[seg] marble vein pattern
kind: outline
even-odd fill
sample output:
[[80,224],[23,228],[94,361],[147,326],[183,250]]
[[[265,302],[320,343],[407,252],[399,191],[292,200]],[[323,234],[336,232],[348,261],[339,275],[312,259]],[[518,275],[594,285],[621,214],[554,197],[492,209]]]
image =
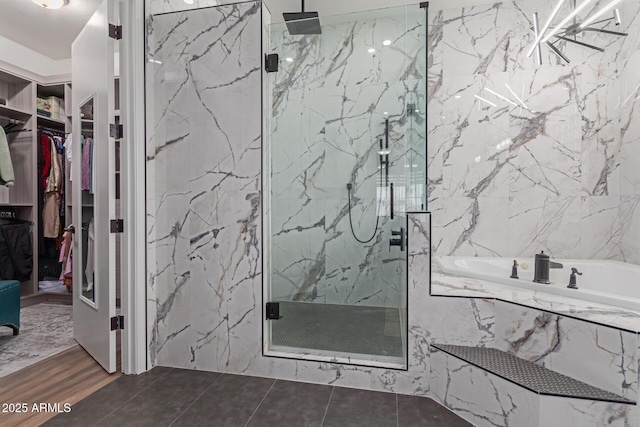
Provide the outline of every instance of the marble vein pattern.
[[[636,2],[621,2],[619,8],[626,17],[622,30],[630,34],[625,38],[596,33],[584,35],[584,41],[605,48],[604,54],[561,41],[558,46],[572,61],[566,65],[547,49],[543,49],[543,66],[538,66],[525,54],[533,40],[531,16],[537,11],[544,18],[557,2],[550,0],[531,2],[518,0],[463,8],[430,11],[430,31],[428,41],[428,166],[429,210],[434,214],[434,251],[439,255],[504,256],[529,256],[542,250],[557,257],[611,259],[640,264],[640,253],[632,243],[640,226],[636,209],[640,178],[632,160],[640,153],[640,135],[636,123],[640,78],[635,71],[639,65],[640,5]],[[594,13],[609,2],[602,0],[589,3],[584,16]],[[571,5],[567,1],[559,15],[569,13]]]
[[496,337],[494,347],[518,357],[600,388],[617,394],[633,401],[637,399],[638,376],[637,343],[637,334],[562,316],[502,302],[496,302]]
[[474,424],[478,426],[523,427],[537,427],[541,416],[538,395],[520,387],[456,358],[452,357],[441,351],[434,351],[431,355],[431,390],[434,397],[445,406]]
[[[284,24],[271,25],[269,50],[280,55],[280,70],[268,75],[272,91],[272,110],[270,115],[269,204],[271,264],[270,279],[274,298],[282,300],[397,307],[404,290],[397,278],[405,276],[405,258],[398,250],[389,251],[388,242],[391,230],[403,227],[404,217],[399,212],[424,208],[425,147],[424,143],[425,99],[424,13],[414,13],[407,7],[397,7],[378,13],[366,13],[322,18],[323,35],[302,38],[290,35]],[[389,181],[396,185],[396,220],[389,218],[389,192],[382,180],[378,141],[384,137],[384,119],[389,119]],[[350,202],[354,231],[360,240],[367,240],[379,225],[379,232],[371,242],[360,245],[352,235],[349,217]],[[346,186],[352,182],[351,202]]]

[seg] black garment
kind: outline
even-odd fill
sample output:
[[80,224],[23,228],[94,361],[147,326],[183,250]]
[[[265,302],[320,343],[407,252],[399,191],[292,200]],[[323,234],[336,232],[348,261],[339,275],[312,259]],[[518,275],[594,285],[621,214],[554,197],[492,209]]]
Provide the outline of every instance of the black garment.
[[0,224],[0,279],[5,280],[11,280],[26,281],[30,280],[31,275],[33,268],[33,257],[29,224]]

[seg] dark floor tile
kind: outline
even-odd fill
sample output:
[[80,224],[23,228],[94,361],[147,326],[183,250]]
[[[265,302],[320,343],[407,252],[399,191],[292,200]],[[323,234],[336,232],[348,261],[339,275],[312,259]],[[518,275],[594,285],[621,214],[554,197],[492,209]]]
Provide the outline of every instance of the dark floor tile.
[[424,397],[402,395],[398,395],[398,409],[399,421],[398,425],[401,427],[411,427],[420,425],[424,425],[432,427],[468,427],[473,425],[430,398]]
[[376,392],[364,390],[336,387],[334,391],[328,408],[323,426],[332,427],[347,426],[351,427],[360,426],[374,427],[381,426],[397,426],[396,395],[391,393]]
[[53,418],[43,425],[48,427],[78,425],[94,425],[103,418],[119,408],[136,395],[151,385],[169,372],[172,368],[156,367],[149,371],[140,375],[124,375],[72,406],[71,412],[61,414]]
[[199,398],[194,402],[192,406],[179,417],[172,426],[228,426],[233,427],[244,426],[274,383],[273,379],[234,375],[223,375]]
[[320,426],[332,391],[332,386],[277,380],[258,409],[252,417],[249,426],[259,426],[298,427],[302,426],[307,427]]
[[96,425],[103,426],[129,427],[142,426],[167,426],[192,404],[194,400],[212,384],[221,374],[217,373],[177,369],[173,369],[130,400],[123,406]]

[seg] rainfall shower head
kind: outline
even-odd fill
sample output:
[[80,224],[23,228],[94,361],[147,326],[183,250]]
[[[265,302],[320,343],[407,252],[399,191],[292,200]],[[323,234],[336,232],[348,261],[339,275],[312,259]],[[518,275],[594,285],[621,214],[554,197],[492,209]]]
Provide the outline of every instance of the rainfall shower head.
[[318,12],[305,12],[304,0],[302,0],[302,12],[287,13],[283,13],[283,17],[286,23],[288,30],[291,35],[308,35],[321,34],[321,30]]

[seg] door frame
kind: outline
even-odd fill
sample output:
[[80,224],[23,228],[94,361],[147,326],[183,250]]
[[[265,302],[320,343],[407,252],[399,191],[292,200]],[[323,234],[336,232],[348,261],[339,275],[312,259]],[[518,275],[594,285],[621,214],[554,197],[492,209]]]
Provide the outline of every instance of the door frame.
[[119,47],[120,61],[120,115],[124,133],[120,150],[121,160],[121,217],[124,221],[124,231],[121,242],[121,307],[125,320],[125,326],[122,332],[122,373],[127,374],[140,374],[152,368],[147,347],[147,305],[146,188],[146,141],[145,118],[145,20],[144,1],[128,1],[119,0],[120,23],[123,29]]

